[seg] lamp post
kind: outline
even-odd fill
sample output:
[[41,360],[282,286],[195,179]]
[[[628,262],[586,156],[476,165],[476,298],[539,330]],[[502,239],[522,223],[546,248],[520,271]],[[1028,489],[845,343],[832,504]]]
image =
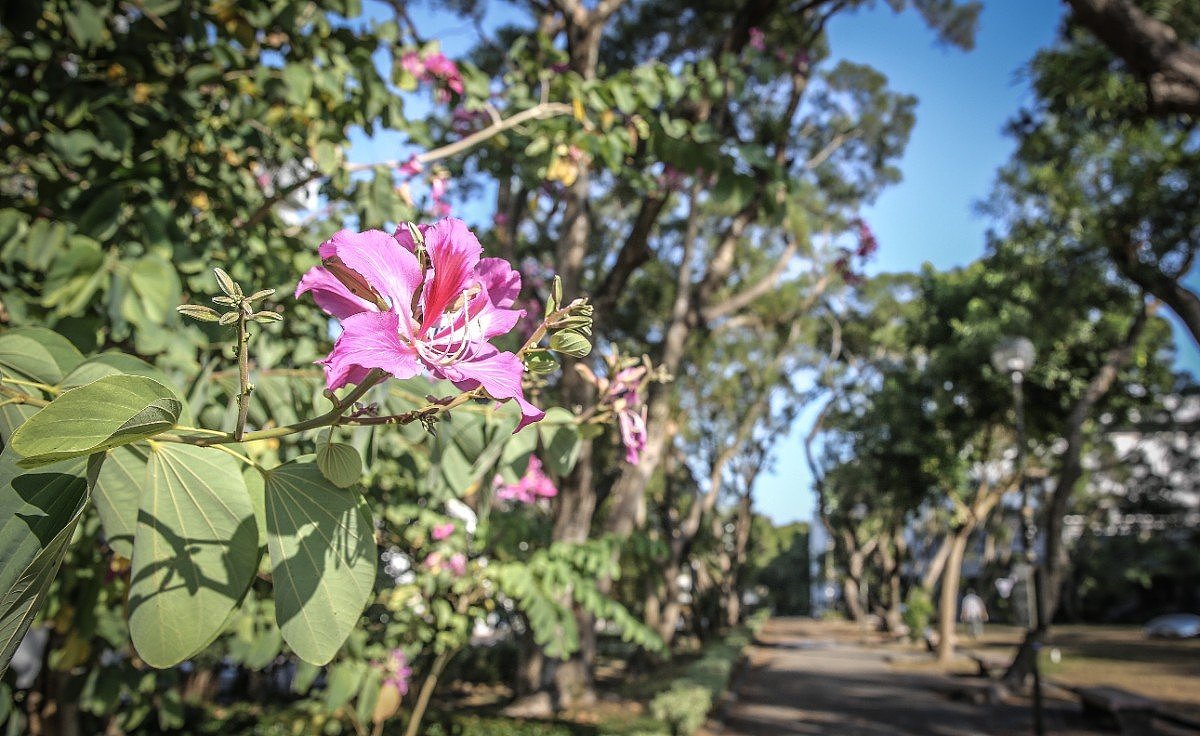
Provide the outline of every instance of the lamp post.
[[1037,637],[1044,617],[1041,572],[1037,563],[1036,542],[1036,529],[1030,495],[1030,490],[1025,471],[1025,421],[1023,385],[1025,375],[1032,366],[1036,357],[1036,351],[1031,341],[1023,337],[1013,337],[1002,340],[992,352],[992,363],[996,370],[1009,376],[1012,384],[1017,445],[1016,467],[1021,495],[1021,519],[1025,561],[1032,573],[1034,604],[1027,636],[1034,644],[1031,670],[1033,677],[1033,708],[1034,732],[1039,736],[1044,735],[1043,700],[1038,655]]

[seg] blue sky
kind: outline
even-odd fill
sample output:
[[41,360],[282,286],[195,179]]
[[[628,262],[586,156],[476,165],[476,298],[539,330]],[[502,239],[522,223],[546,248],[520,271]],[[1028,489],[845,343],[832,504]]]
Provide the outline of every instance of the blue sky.
[[[1003,135],[1003,125],[1032,95],[1018,72],[1037,50],[1053,43],[1063,11],[1057,0],[985,0],[974,51],[966,52],[940,45],[915,11],[895,14],[882,1],[873,9],[836,18],[828,28],[833,56],[871,65],[888,75],[892,89],[918,96],[917,122],[901,165],[904,180],[885,192],[864,214],[880,242],[880,252],[867,271],[913,271],[927,261],[941,270],[968,263],[982,254],[989,221],[973,209],[989,193],[996,171],[1012,155],[1013,143]],[[811,417],[802,417],[789,437],[778,443],[774,468],[760,479],[756,494],[756,508],[781,523],[812,518],[814,500],[810,476],[801,449]],[[450,56],[463,54],[477,34],[471,24],[419,11],[413,15],[424,36],[439,38]],[[365,161],[400,157],[397,139],[373,141],[359,140],[351,153],[352,160]],[[1181,365],[1200,375],[1200,352],[1186,334],[1177,329]],[[490,2],[486,28],[508,12],[502,2]],[[1200,272],[1194,272],[1192,282],[1200,282]]]
[[[896,15],[882,4],[873,10],[836,18],[828,29],[833,56],[871,65],[888,75],[892,89],[918,96],[917,122],[902,162],[903,181],[885,192],[865,214],[881,245],[878,256],[868,269],[870,273],[917,270],[927,261],[940,270],[966,264],[982,255],[989,220],[974,212],[974,205],[989,193],[996,171],[1012,155],[1013,143],[1003,135],[1003,125],[1032,95],[1018,72],[1037,50],[1053,43],[1063,10],[1055,0],[987,0],[982,14],[975,49],[969,53],[940,46],[914,11]],[[813,417],[805,416],[778,446],[775,466],[756,488],[756,509],[780,523],[812,519],[815,497],[801,442]],[[1200,375],[1200,353],[1189,336],[1176,326],[1180,366]],[[1191,281],[1200,287],[1200,273],[1194,270]]]

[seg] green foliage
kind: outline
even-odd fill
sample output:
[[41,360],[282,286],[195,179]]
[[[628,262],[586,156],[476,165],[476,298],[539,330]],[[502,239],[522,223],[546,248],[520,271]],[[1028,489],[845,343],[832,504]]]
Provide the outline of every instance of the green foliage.
[[276,612],[283,638],[302,660],[321,665],[332,659],[356,624],[374,585],[376,570],[374,531],[370,510],[356,489],[340,489],[327,480],[314,462],[289,462],[267,473],[265,486],[267,542],[275,585]]
[[19,466],[19,456],[6,447],[0,455],[0,516],[4,520],[0,532],[0,559],[5,560],[0,577],[0,587],[4,592],[0,597],[0,673],[7,669],[8,663],[44,600],[86,506],[99,466],[99,456],[67,460],[41,467],[35,471],[23,471]]
[[253,509],[236,459],[217,449],[155,442],[147,454],[132,554],[132,574],[129,597],[129,623],[131,639],[141,658],[154,667],[172,666],[200,651],[221,633],[230,614],[245,593],[258,566],[259,547]]
[[104,377],[84,386],[64,392],[19,427],[12,435],[10,443],[14,451],[23,457],[19,464],[26,468],[66,459],[92,454],[147,438],[174,427],[183,406],[166,387],[154,380],[139,376],[114,375]]
[[347,444],[328,442],[321,445],[317,452],[315,459],[317,466],[324,477],[339,488],[348,488],[358,483],[362,476],[362,465],[361,456],[356,449]]
[[743,627],[706,647],[699,659],[689,665],[684,675],[667,689],[655,696],[650,705],[651,712],[668,727],[672,736],[690,736],[702,726],[717,699],[726,689],[734,669],[751,637],[751,632]]
[[672,736],[689,736],[694,733],[703,725],[713,704],[712,695],[708,688],[703,685],[686,683],[675,683],[666,691],[656,696],[650,705],[652,714],[667,725]]
[[810,604],[809,555],[809,525],[803,521],[777,527],[764,517],[755,517],[751,536],[753,548],[749,555],[746,585],[749,590],[759,585],[764,589],[772,609],[779,615],[799,615],[808,613]]
[[905,598],[903,620],[908,629],[908,635],[911,641],[920,641],[923,637],[932,620],[935,609],[933,601],[929,593],[919,586],[913,586]]

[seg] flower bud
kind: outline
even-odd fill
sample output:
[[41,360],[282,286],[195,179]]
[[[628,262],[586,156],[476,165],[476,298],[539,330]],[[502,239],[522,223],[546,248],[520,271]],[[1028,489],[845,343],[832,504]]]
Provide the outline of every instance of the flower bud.
[[219,285],[223,292],[230,297],[239,300],[242,298],[243,294],[241,289],[223,269],[218,267],[213,269]]
[[220,317],[216,311],[206,306],[187,304],[177,306],[176,311],[181,314],[201,321],[215,322],[219,321]]

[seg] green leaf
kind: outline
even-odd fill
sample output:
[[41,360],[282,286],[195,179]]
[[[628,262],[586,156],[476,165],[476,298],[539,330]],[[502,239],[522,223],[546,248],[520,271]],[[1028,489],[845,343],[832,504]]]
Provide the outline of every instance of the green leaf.
[[555,351],[575,357],[583,357],[589,354],[591,350],[591,343],[585,336],[573,330],[562,330],[552,335],[549,346]]
[[536,425],[543,444],[543,458],[548,468],[560,476],[568,474],[573,468],[578,458],[581,444],[579,430],[572,413],[560,407],[553,407],[547,411],[546,417]]
[[313,85],[313,70],[305,63],[289,63],[282,71],[283,80],[286,87],[288,100],[293,104],[302,105],[311,97]]
[[344,660],[330,668],[327,687],[325,693],[325,706],[331,713],[347,703],[359,689],[366,672],[367,664],[361,661],[351,660]]
[[162,370],[136,357],[121,352],[106,352],[86,359],[67,375],[59,384],[60,388],[68,389],[86,385],[106,376],[121,375],[145,376],[167,387],[182,406],[179,423],[192,425],[192,414],[185,395]]
[[7,446],[13,432],[31,416],[37,412],[39,408],[26,404],[9,404],[0,406],[0,442]]
[[504,479],[508,482],[514,481],[526,472],[529,459],[536,448],[539,435],[537,425],[529,425],[508,438],[501,455],[500,466],[505,475],[512,474]]
[[140,656],[153,667],[171,667],[202,649],[220,634],[231,611],[246,592],[256,572],[259,547],[251,502],[246,490],[238,460],[217,449],[156,442],[149,453],[133,548],[129,603],[130,636]]
[[297,665],[295,675],[292,682],[292,692],[302,696],[307,694],[313,683],[322,670],[319,666],[306,662],[301,661]]
[[263,475],[258,468],[248,466],[243,468],[242,475],[253,507],[260,551],[265,551],[267,540],[267,534],[265,510],[265,487]]
[[530,372],[541,375],[545,375],[555,372],[559,367],[559,363],[548,350],[542,349],[535,349],[527,352],[524,357],[525,366]]
[[118,375],[102,378],[84,386],[64,392],[15,431],[11,443],[14,450],[23,456],[22,467],[30,467],[67,458],[90,454],[150,437],[175,426],[183,406],[164,385],[151,379],[139,376]]
[[44,295],[41,301],[45,307],[57,307],[53,315],[60,316],[77,314],[90,304],[95,293],[106,277],[103,267],[103,255],[100,245],[90,238],[76,235],[72,237],[67,251],[57,256],[46,278]]
[[360,453],[352,446],[342,443],[326,443],[319,448],[316,457],[316,463],[324,477],[339,488],[347,488],[355,484],[360,480],[362,473],[362,463]]
[[96,6],[89,3],[85,2],[75,4],[72,10],[64,14],[64,20],[71,36],[81,47],[88,48],[100,44],[107,34],[103,18]]
[[630,87],[624,82],[615,81],[609,86],[616,105],[619,110],[626,115],[631,114],[636,110],[637,104]]
[[123,201],[123,195],[119,187],[107,187],[96,196],[81,216],[77,226],[80,232],[102,242],[108,240],[116,231]]
[[17,378],[55,385],[61,382],[67,374],[83,362],[84,357],[66,338],[51,330],[40,327],[23,327],[0,334],[0,372]]
[[135,261],[129,272],[129,283],[134,293],[138,296],[143,313],[151,320],[160,324],[165,321],[165,317],[173,312],[181,297],[181,288],[175,268],[167,261],[157,256],[145,256]]
[[17,646],[39,609],[60,564],[88,500],[89,486],[93,485],[103,457],[79,458],[28,471],[18,467],[19,457],[9,446],[0,455],[0,561],[0,639],[0,675],[4,672]]
[[314,159],[319,171],[326,174],[333,174],[341,163],[341,159],[339,151],[336,145],[329,141],[323,140],[316,143],[313,151]]
[[359,722],[364,723],[370,722],[380,694],[384,674],[382,670],[376,667],[369,667],[363,679],[356,700],[356,712]]
[[149,448],[143,442],[112,449],[99,472],[93,495],[93,499],[109,546],[119,555],[128,559],[132,558],[133,548],[142,488],[146,480],[147,463]]
[[292,461],[270,471],[266,478],[266,517],[278,622],[286,642],[302,660],[321,665],[331,660],[356,624],[373,588],[377,566],[373,522],[366,501],[356,492],[339,489],[327,480],[313,461]]

